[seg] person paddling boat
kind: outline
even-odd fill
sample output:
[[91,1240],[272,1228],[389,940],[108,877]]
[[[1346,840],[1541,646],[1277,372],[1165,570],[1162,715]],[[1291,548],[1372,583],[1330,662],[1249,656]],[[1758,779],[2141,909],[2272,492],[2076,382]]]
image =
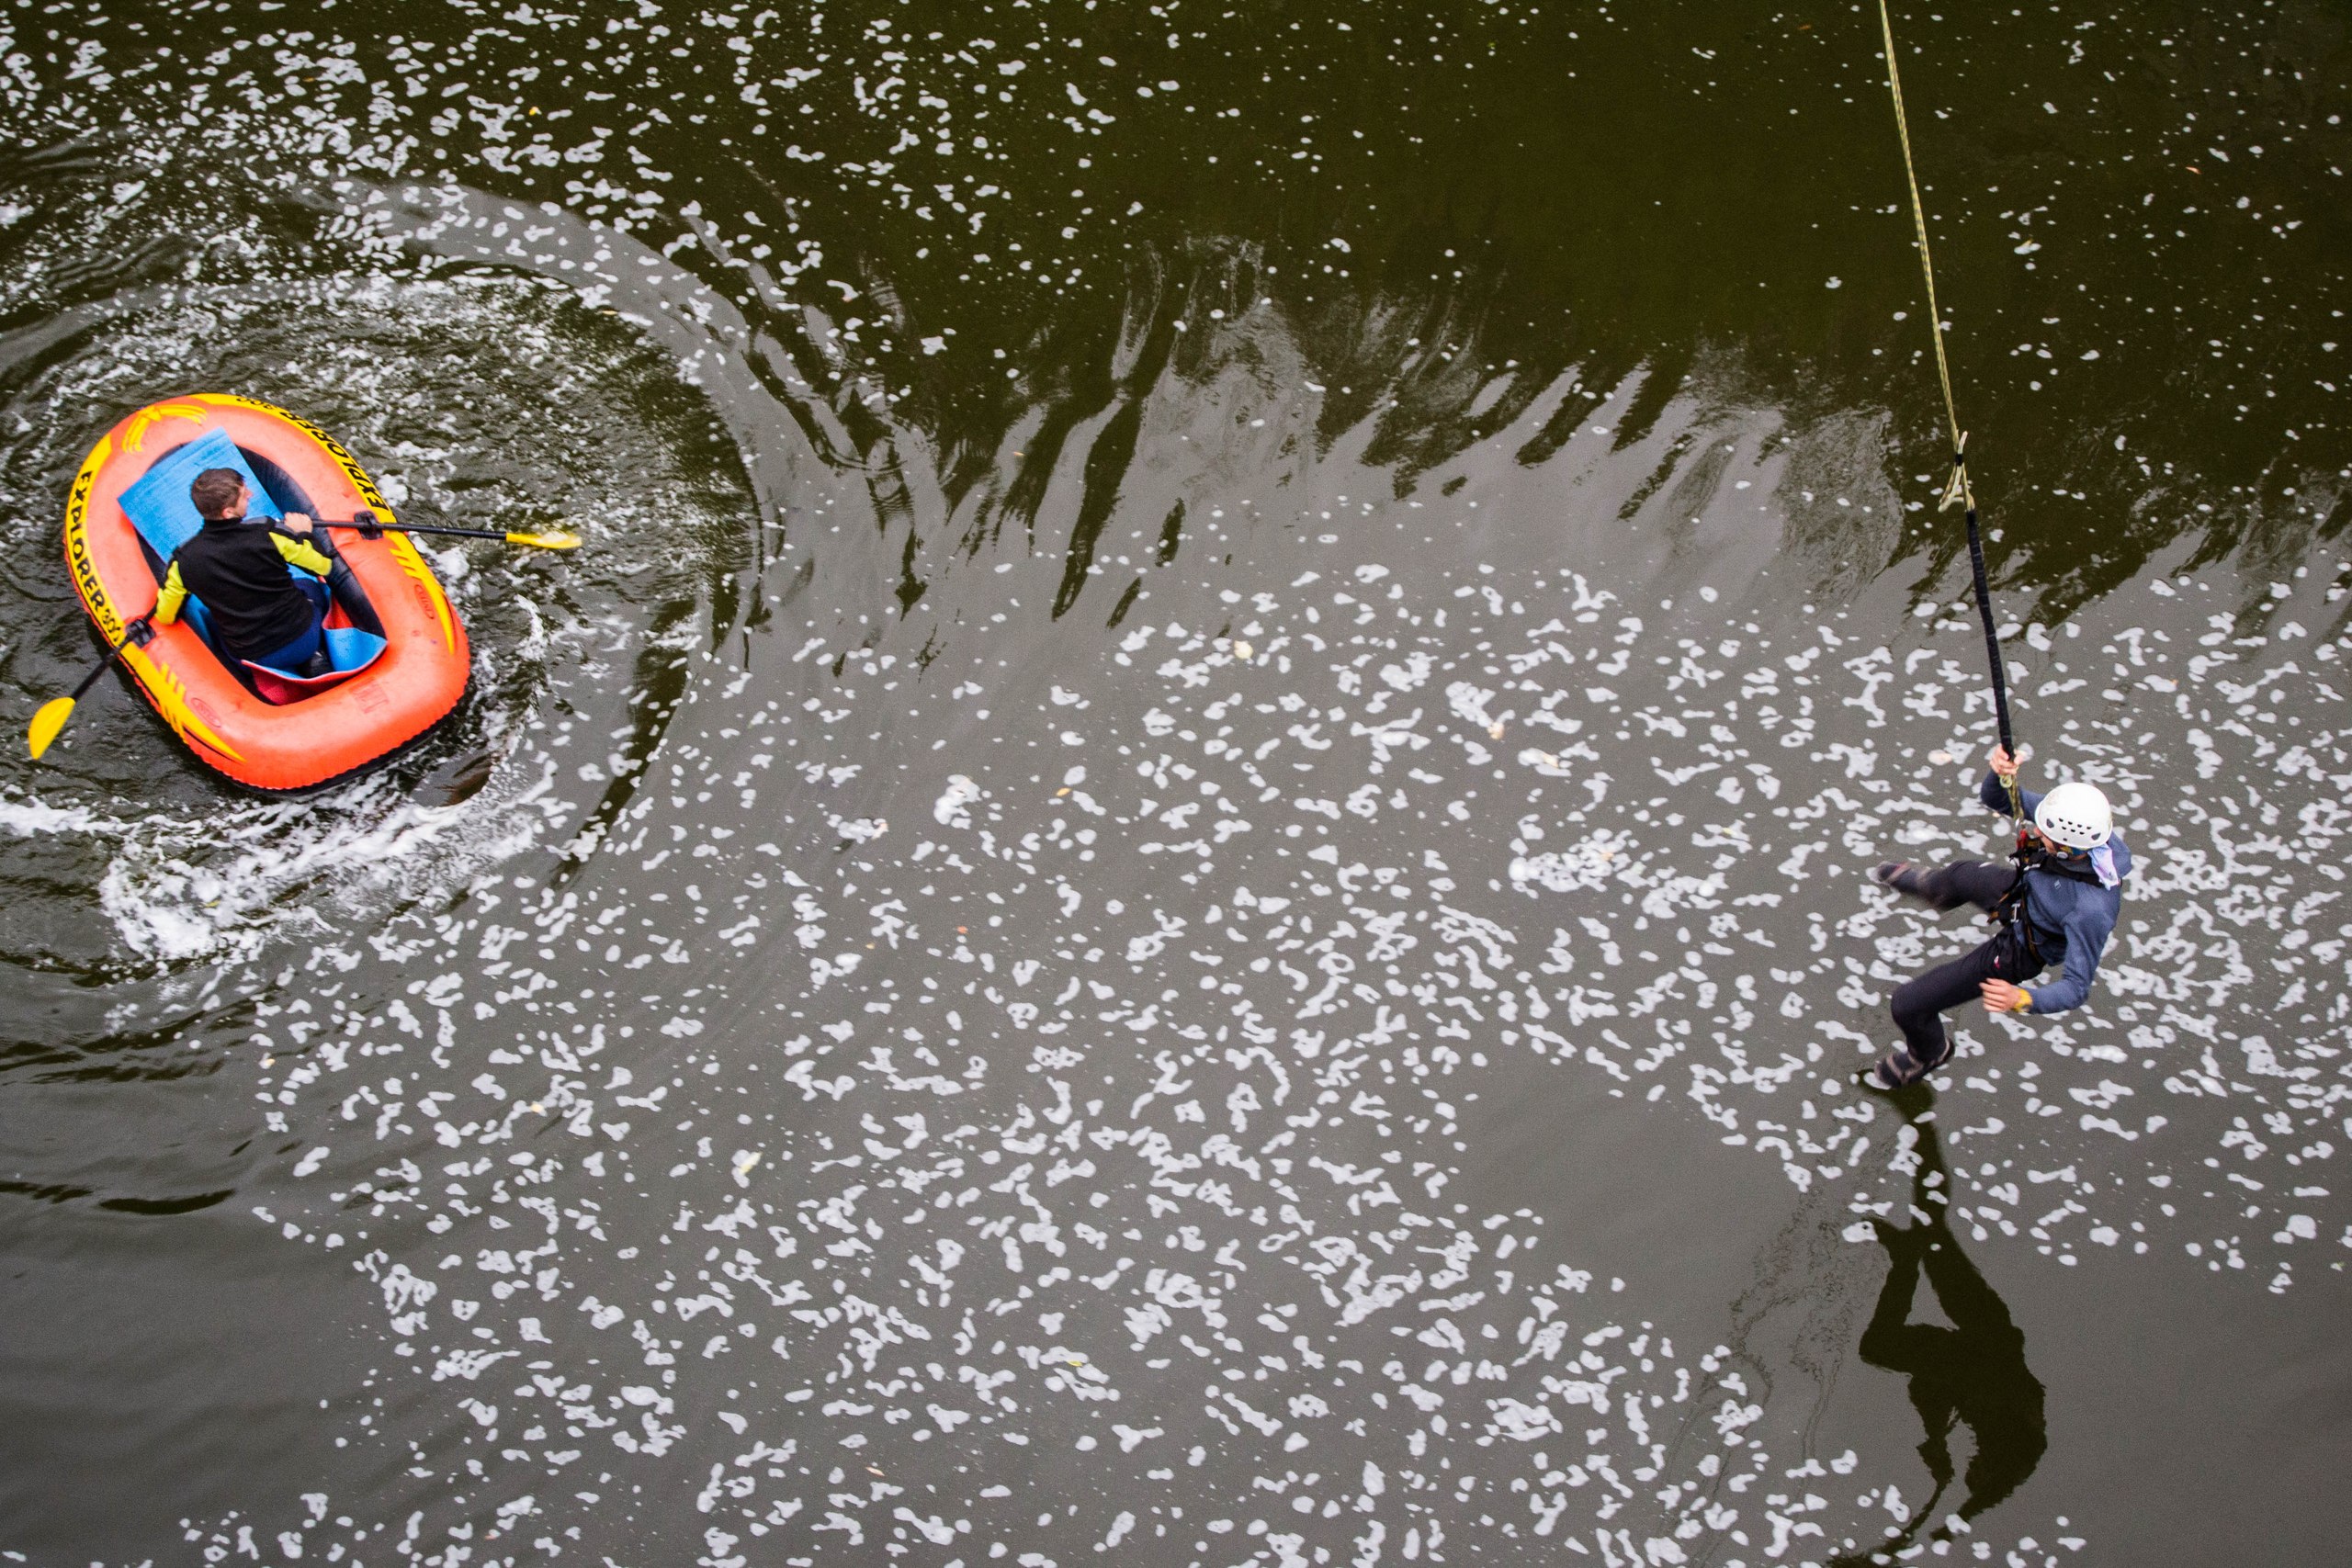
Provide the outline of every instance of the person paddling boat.
[[322,626],[333,602],[335,573],[347,584],[351,570],[338,557],[329,533],[298,511],[274,522],[245,520],[254,493],[235,469],[216,467],[200,472],[189,485],[190,500],[203,522],[201,528],[173,553],[150,620],[157,627],[174,625],[191,592],[209,609],[221,649],[233,658],[300,677],[316,678],[333,670]]

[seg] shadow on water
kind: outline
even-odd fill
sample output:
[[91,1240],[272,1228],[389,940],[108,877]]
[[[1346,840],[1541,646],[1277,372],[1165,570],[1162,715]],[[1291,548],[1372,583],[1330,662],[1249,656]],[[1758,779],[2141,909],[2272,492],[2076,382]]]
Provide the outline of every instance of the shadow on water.
[[[1953,1517],[1972,1520],[2008,1498],[2033,1474],[2048,1447],[2043,1386],[2026,1363],[2025,1338],[2003,1300],[1962,1250],[1948,1222],[1950,1179],[1932,1122],[1916,1120],[1910,1202],[1913,1223],[1905,1227],[1871,1220],[1889,1268],[1858,1350],[1863,1363],[1909,1379],[1908,1397],[1925,1429],[1918,1450],[1935,1484],[1929,1495],[1886,1540],[1832,1562],[1845,1565],[1888,1562],[1917,1540],[1957,1476],[1965,1490]],[[1913,1320],[1922,1278],[1951,1326]],[[1957,1427],[1966,1427],[1974,1447],[1963,1472],[1956,1472],[1951,1439]],[[1948,1540],[1953,1533],[1949,1524],[1928,1532],[1928,1540]]]
[[457,806],[474,795],[490,781],[499,755],[488,748],[471,750],[436,764],[411,793],[422,804],[438,807]]

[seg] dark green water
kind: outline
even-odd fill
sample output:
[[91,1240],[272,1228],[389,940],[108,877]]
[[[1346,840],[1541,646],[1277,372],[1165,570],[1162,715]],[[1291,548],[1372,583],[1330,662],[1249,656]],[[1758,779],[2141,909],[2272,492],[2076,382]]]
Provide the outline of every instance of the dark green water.
[[197,765],[125,687],[101,686],[46,764],[0,758],[0,1553],[28,1562],[819,1563],[1334,1562],[2329,1562],[2345,1551],[2347,815],[2346,17],[2316,5],[1898,15],[1956,379],[2033,776],[2101,782],[2141,862],[2092,1005],[2055,1020],[1959,1019],[1962,1053],[1930,1101],[1866,1102],[1848,1076],[1891,1040],[1884,993],[1976,938],[1867,886],[1875,860],[1988,853],[2000,824],[1970,803],[1991,723],[1956,520],[1933,509],[1945,445],[1872,11],[1527,6],[351,5],[0,10],[0,671],[19,721],[93,657],[58,548],[64,486],[98,433],[170,392],[238,389],[333,430],[413,521],[577,528],[575,556],[465,547],[437,556],[478,654],[461,717],[376,777],[298,804],[243,797]]

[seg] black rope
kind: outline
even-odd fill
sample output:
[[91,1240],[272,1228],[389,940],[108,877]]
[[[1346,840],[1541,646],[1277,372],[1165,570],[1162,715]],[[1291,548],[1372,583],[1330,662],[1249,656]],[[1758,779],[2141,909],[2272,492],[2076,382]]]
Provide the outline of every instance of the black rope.
[[[1955,453],[1953,487],[1970,495],[1965,513],[1965,525],[1975,600],[1985,644],[1999,744],[2014,762],[2017,751],[2007,687],[2006,666],[1992,605],[1978,513],[1971,490],[1965,482],[1964,454]],[[2024,817],[2021,796],[2013,773],[2002,777],[2014,821],[2022,824]]]
[[1976,509],[1971,507],[1966,513],[1966,530],[1976,602],[1985,641],[1999,739],[2003,749],[2014,757],[2016,749],[2007,691],[2005,665],[1989,594],[1986,568]]

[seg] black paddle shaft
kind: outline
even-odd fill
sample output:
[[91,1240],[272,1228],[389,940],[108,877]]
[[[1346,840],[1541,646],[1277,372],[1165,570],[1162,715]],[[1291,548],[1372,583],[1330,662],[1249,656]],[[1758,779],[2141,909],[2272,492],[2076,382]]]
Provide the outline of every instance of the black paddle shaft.
[[77,703],[97,683],[126,647],[142,640],[142,635],[151,629],[149,620],[143,616],[129,624],[123,637],[110,648],[107,655],[76,686],[71,695],[71,700]]
[[383,532],[416,533],[503,540],[508,536],[506,531],[480,529],[443,525],[388,524],[371,517],[345,520],[318,520],[322,526],[356,529],[366,537]]

